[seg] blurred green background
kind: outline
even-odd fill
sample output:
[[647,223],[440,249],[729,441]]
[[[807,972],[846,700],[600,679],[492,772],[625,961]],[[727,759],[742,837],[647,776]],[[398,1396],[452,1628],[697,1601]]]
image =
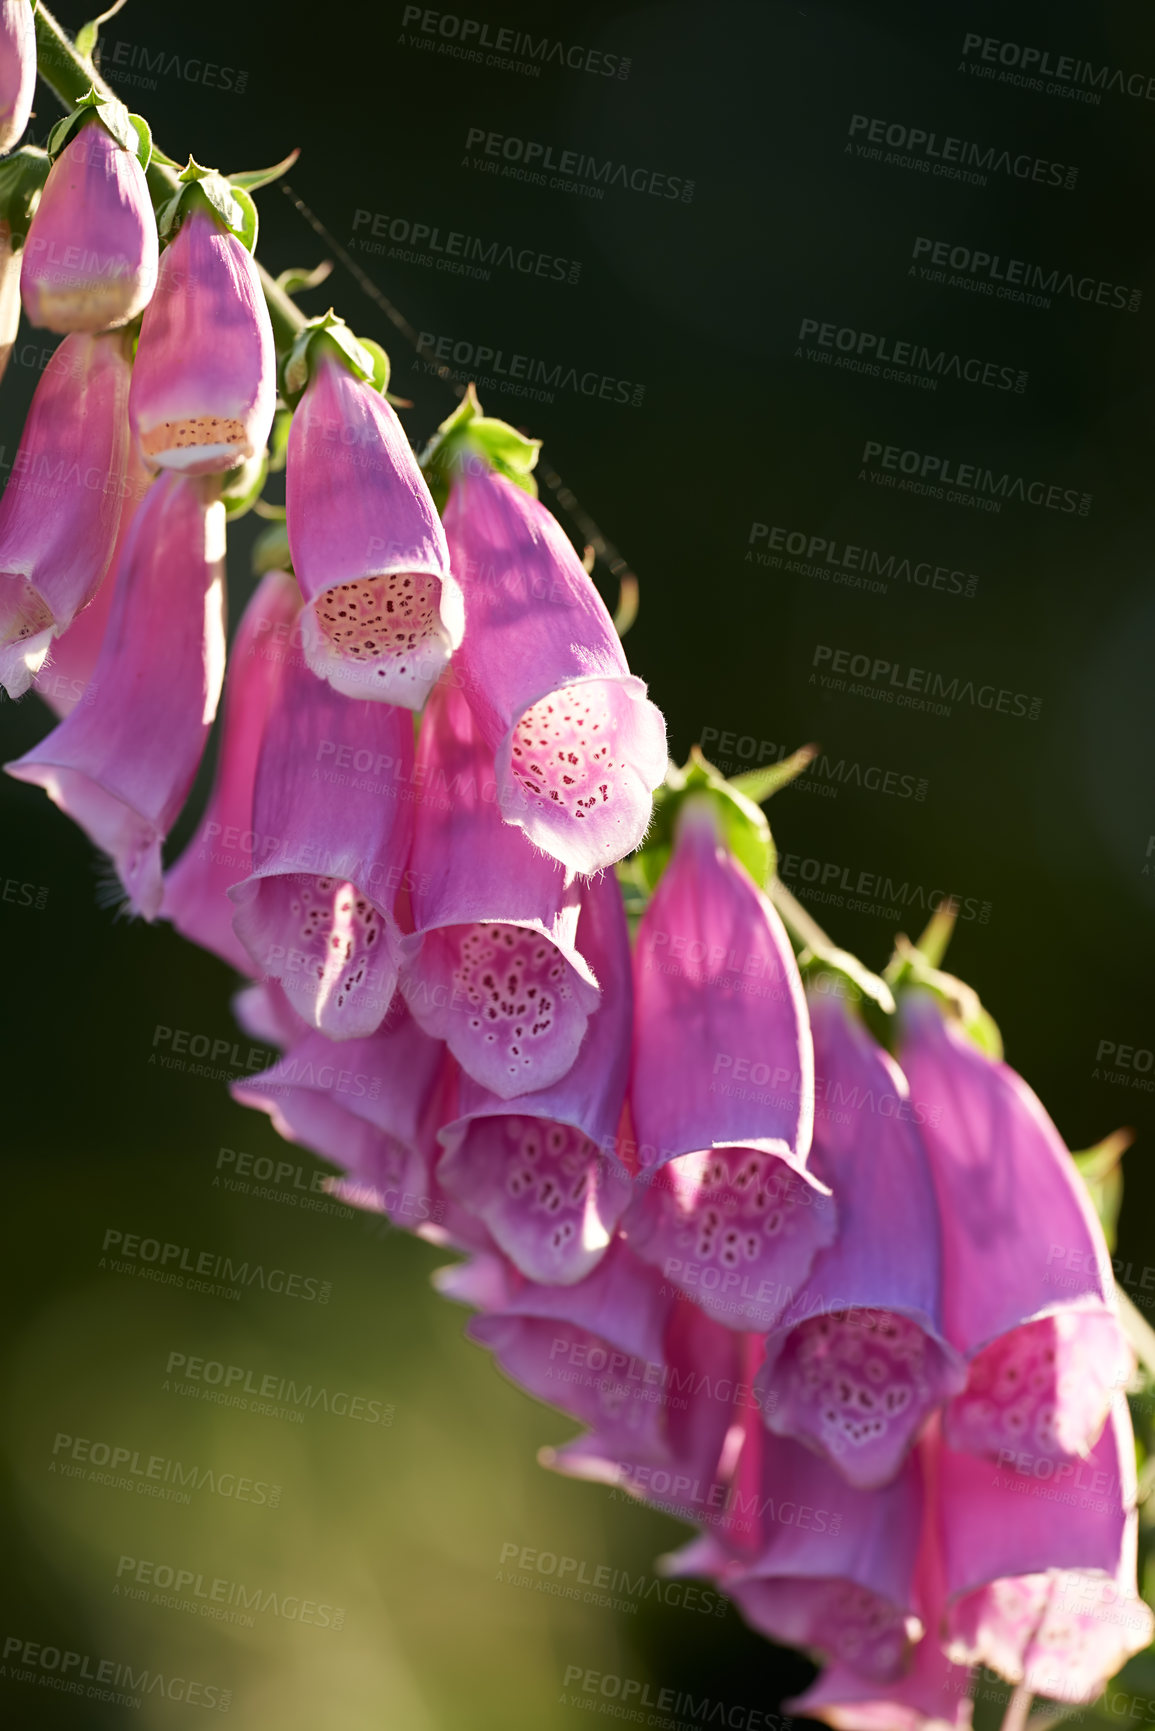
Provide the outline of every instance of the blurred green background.
[[[645,386],[639,407],[562,390],[546,403],[482,389],[484,405],[546,440],[546,456],[642,577],[642,610],[627,649],[665,711],[679,760],[697,740],[730,771],[815,739],[842,773],[786,791],[769,809],[780,850],[802,860],[911,884],[910,906],[810,905],[841,943],[881,967],[896,931],[921,926],[918,897],[949,889],[988,911],[961,924],[947,963],[977,986],[1072,1147],[1131,1124],[1120,1277],[1140,1305],[1155,1256],[1150,912],[1155,898],[1151,260],[1152,104],[1108,95],[1096,106],[981,84],[959,67],[963,35],[972,31],[1155,72],[1155,28],[1142,7],[778,4],[525,7],[499,0],[459,15],[631,60],[626,79],[546,64],[537,79],[437,53],[440,27],[406,24],[404,6],[349,5],[329,20],[210,0],[178,15],[133,3],[105,27],[105,70],[173,156],[250,169],[303,146],[291,186],[339,244],[331,247],[276,187],[261,194],[261,256],[272,270],[336,257],[335,275],[301,304],[337,310],[389,348],[417,444],[453,405],[341,259],[352,258],[416,329]],[[0,1696],[15,1725],[81,1727],[178,1726],[222,1701],[253,1731],[378,1727],[543,1731],[580,1725],[569,1668],[680,1690],[750,1715],[773,1711],[812,1671],[723,1616],[657,1600],[652,1561],[687,1535],[675,1521],[542,1471],[535,1452],[574,1428],[505,1384],[427,1279],[446,1257],[354,1211],[304,1209],[315,1161],[299,1150],[269,1197],[225,1189],[220,1149],[285,1160],[267,1121],[232,1104],[223,1083],[152,1062],[160,1027],[250,1047],[231,1021],[229,972],[161,927],[121,921],[102,902],[103,871],[86,841],[36,790],[4,781],[0,929],[8,980],[2,1457],[11,1533],[2,1581],[4,1636],[200,1684],[191,1705],[155,1690],[130,1707],[23,1681],[15,1648],[2,1662]],[[1058,265],[1144,291],[1136,315],[1061,301],[1045,312],[929,286],[907,274],[917,234]],[[1091,492],[1086,519],[1009,505],[997,516],[873,488],[858,479],[864,440],[892,442]],[[943,381],[933,393],[809,364],[795,353],[804,317],[910,339],[1028,371],[1021,397]],[[968,187],[847,156],[853,114],[932,129],[1079,167],[1071,192],[1002,177]],[[619,193],[594,202],[471,171],[465,144],[473,128],[580,149],[695,182],[691,202]],[[950,718],[922,716],[810,684],[818,643],[1041,697],[1037,722],[956,706]],[[978,573],[970,599],[898,582],[873,595],[744,559],[754,521]],[[332,1282],[326,1305],[250,1289],[235,1303],[101,1267],[107,1231],[145,1234]],[[311,1408],[300,1423],[165,1388],[173,1353],[360,1396],[393,1409],[387,1426]],[[436,270],[433,255],[365,254],[357,212],[455,230],[582,264],[575,283],[494,270],[489,281]],[[283,1487],[276,1509],[204,1489],[182,1505],[52,1470],[72,1457],[65,1435]],[[125,1594],[142,1562],[263,1591],[250,1626]],[[558,1598],[536,1566],[510,1573],[511,1546],[627,1573],[617,1610]],[[50,337],[23,331],[0,395],[0,464],[8,467]],[[47,712],[34,697],[0,710],[6,760],[48,731]],[[1155,1716],[1141,1663],[1102,1723]],[[252,517],[231,534],[233,618],[248,592]],[[301,1623],[284,1598],[343,1610],[340,1627]],[[925,784],[922,798],[880,790],[884,776]],[[58,112],[46,99],[32,126],[40,142]],[[208,762],[174,852],[203,800]]]

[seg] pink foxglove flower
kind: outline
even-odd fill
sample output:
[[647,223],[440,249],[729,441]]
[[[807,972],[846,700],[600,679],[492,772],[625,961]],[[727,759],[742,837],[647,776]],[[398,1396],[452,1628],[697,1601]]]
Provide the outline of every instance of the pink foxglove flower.
[[455,476],[445,517],[454,570],[466,593],[467,631],[457,666],[495,768],[499,806],[505,821],[520,826],[535,845],[576,873],[592,874],[627,856],[641,841],[650,823],[653,793],[667,770],[665,726],[642,681],[631,674],[610,616],[557,521],[536,499],[471,456]]
[[112,858],[132,912],[154,919],[162,902],[161,847],[190,790],[214,716],[224,671],[224,508],[200,482],[165,476],[153,484],[137,512],[119,557],[110,619],[86,698],[43,741],[7,768],[16,778],[37,784]]
[[899,1067],[872,1039],[858,1015],[832,994],[809,994],[818,1097],[811,1165],[836,1196],[839,1226],[836,1242],[819,1253],[804,1285],[771,1335],[758,1380],[770,1429],[821,1450],[855,1486],[882,1485],[895,1475],[930,1411],[960,1390],[967,1378],[963,1362],[942,1336],[940,1236],[935,1195],[917,1126],[928,1109],[910,1093]]
[[232,1084],[231,1093],[242,1104],[266,1111],[281,1137],[308,1147],[344,1168],[348,1176],[325,1187],[340,1199],[385,1213],[399,1225],[413,1230],[424,1221],[441,1218],[437,1200],[431,1197],[423,1160],[423,1122],[443,1059],[443,1049],[415,1025],[399,1001],[384,1025],[368,1038],[334,1042],[311,1029],[291,1044],[280,1060],[265,1072]]
[[[411,863],[413,938],[407,941],[408,958],[401,986],[414,1016],[431,1035],[444,1039],[466,1073],[503,1100],[552,1086],[570,1071],[599,1001],[598,981],[577,945],[580,889],[559,864],[536,851],[519,830],[501,822],[491,764],[463,694],[447,677],[436,688],[423,716],[416,771],[419,792]],[[625,956],[625,1059],[629,1040],[628,950]]]
[[252,873],[255,852],[266,851],[252,828],[254,784],[265,724],[279,685],[281,659],[301,652],[291,646],[291,635],[299,610],[299,592],[291,576],[273,570],[265,576],[248,603],[230,651],[218,761],[212,792],[195,834],[166,876],[162,913],[187,939],[215,953],[241,973],[252,972],[252,959],[234,930],[235,909],[227,891]]
[[673,1304],[669,1287],[618,1239],[590,1274],[574,1285],[558,1286],[526,1281],[508,1264],[501,1302],[470,1321],[466,1334],[493,1351],[504,1374],[537,1398],[559,1407],[594,1430],[608,1459],[664,1463],[668,1455],[664,1418],[672,1402],[664,1353],[664,1334]]
[[1116,1395],[1108,1424],[1087,1458],[1058,1463],[1036,1459],[1027,1467],[1011,1449],[997,1465],[941,1445],[939,1465],[941,1518],[949,1608],[947,1628],[948,1650],[957,1662],[981,1662],[1032,1691],[1067,1701],[1092,1700],[1128,1657],[1151,1641],[1155,1623],[1135,1589],[1137,1523],[1133,1433],[1124,1397]]
[[137,509],[147,494],[152,476],[141,462],[131,437],[123,487],[124,496],[116,542],[105,576],[92,599],[86,603],[60,635],[53,638],[45,660],[34,679],[36,693],[62,720],[87,693],[110,620],[120,550],[131,528]]
[[900,1058],[914,1097],[928,1109],[920,1134],[928,1151],[942,1224],[944,1333],[971,1361],[967,1386],[946,1409],[945,1434],[949,1444],[999,1458],[1008,1448],[1055,1462],[1083,1453],[1100,1433],[1114,1392],[1126,1383],[1133,1361],[1116,1318],[1110,1257],[1086,1190],[1055,1127],[1032,1091],[1014,1071],[980,1051],[924,988],[902,994]]
[[0,154],[10,151],[23,135],[30,117],[36,80],[37,54],[33,9],[28,0],[0,0]]
[[395,412],[375,386],[354,376],[336,345],[321,333],[310,349],[310,378],[293,416],[288,448],[286,484],[287,529],[294,567],[306,602],[302,623],[306,657],[315,673],[344,695],[420,708],[462,639],[464,620],[461,592],[450,572],[448,549],[439,516]]
[[133,374],[129,408],[133,427],[145,460],[154,466],[195,474],[227,471],[263,451],[271,431],[276,395],[274,338],[257,268],[247,248],[194,191],[187,196],[180,228],[162,255],[156,291],[145,312]]
[[337,1039],[362,1038],[380,1026],[395,993],[400,955],[400,931],[394,910],[404,882],[412,831],[413,747],[411,715],[389,705],[350,701],[319,680],[295,653],[281,660],[279,683],[263,735],[253,794],[253,871],[229,892],[236,906],[235,929],[260,975],[279,982],[296,1012],[310,1025]]
[[53,163],[28,232],[22,255],[21,290],[24,309],[30,323],[58,332],[97,331],[127,324],[147,306],[156,285],[158,264],[157,229],[147,183],[137,156],[117,142],[97,117],[83,122]]
[[130,367],[122,337],[76,333],[60,344],[39,381],[0,507],[0,679],[11,697],[22,695],[42,667],[53,637],[64,630],[97,591],[110,567],[128,491],[129,436],[126,412]]
[[602,1003],[591,1016],[579,1053],[566,1074],[550,1086],[510,1101],[495,1095],[467,1076],[462,1079],[458,1118],[440,1132],[446,1151],[438,1171],[443,1185],[483,1222],[495,1241],[526,1278],[551,1285],[568,1285],[584,1279],[605,1253],[630,1197],[630,1177],[614,1153],[627,1080],[632,1003],[628,935],[620,892],[611,873],[585,884],[576,942],[602,984]]
[[774,1324],[809,1272],[814,1255],[833,1241],[836,1215],[828,1192],[807,1168],[813,1116],[813,1053],[804,996],[789,942],[772,905],[723,845],[711,798],[705,795],[688,798],[679,814],[674,853],[640,922],[634,960],[636,1004],[631,1109],[643,1178],[624,1225],[631,1245],[715,1319],[735,1329],[764,1332]]

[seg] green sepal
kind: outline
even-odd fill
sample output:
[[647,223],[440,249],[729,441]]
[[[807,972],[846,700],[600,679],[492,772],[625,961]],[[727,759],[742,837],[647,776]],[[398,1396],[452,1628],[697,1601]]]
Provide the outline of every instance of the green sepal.
[[94,116],[119,145],[140,161],[142,169],[147,170],[152,154],[151,131],[143,118],[130,112],[125,105],[112,96],[103,95],[91,86],[71,112],[53,127],[47,141],[47,153],[53,161],[82,127]]
[[35,146],[24,146],[0,160],[0,224],[8,227],[10,244],[13,250],[23,246],[32,217],[35,212],[51,164],[47,153]]
[[289,170],[298,159],[300,154],[299,148],[295,148],[278,163],[268,168],[255,171],[243,171],[230,174],[227,178],[233,188],[251,192],[271,183]]
[[261,495],[269,470],[268,451],[260,451],[222,477],[221,496],[228,518],[239,518],[251,510]]
[[1134,1132],[1127,1128],[1122,1128],[1111,1133],[1090,1149],[1071,1153],[1072,1157],[1090,1195],[1104,1233],[1109,1251],[1113,1253],[1116,1247],[1118,1219],[1121,1207],[1123,1191],[1122,1156],[1134,1140]]
[[309,380],[312,363],[311,354],[314,344],[320,341],[335,348],[342,360],[357,377],[383,392],[389,376],[389,359],[382,347],[373,341],[358,339],[344,321],[330,308],[326,313],[307,321],[284,357],[281,382],[282,395],[290,406],[295,408]]
[[281,272],[276,279],[277,286],[285,293],[291,295],[305,292],[321,285],[331,273],[333,268],[333,260],[325,259],[310,270],[303,267],[289,268]]
[[122,9],[127,0],[116,0],[108,9],[82,25],[75,35],[74,46],[77,54],[91,62],[97,43],[100,26]]
[[972,988],[960,979],[937,968],[918,947],[900,934],[896,939],[894,954],[883,975],[898,997],[904,988],[923,987],[934,992],[959,1022],[964,1032],[979,1049],[992,1059],[1001,1060],[1003,1056],[1003,1042],[999,1028]]
[[216,170],[203,168],[191,158],[179,175],[180,188],[160,209],[157,220],[159,233],[163,239],[169,238],[184,215],[201,200],[230,233],[242,243],[250,253],[255,250],[258,228],[258,219],[255,204],[243,188],[233,187],[227,178]]
[[252,567],[254,575],[259,577],[274,569],[292,572],[286,526],[283,521],[272,522],[256,537],[252,550]]
[[269,473],[280,473],[286,466],[288,441],[292,418],[291,411],[280,406],[275,413],[269,444]]
[[817,744],[809,744],[800,748],[788,757],[775,764],[739,773],[730,780],[728,785],[759,806],[803,773],[819,754],[820,748]]
[[484,415],[474,385],[470,384],[457,407],[439,427],[420,458],[420,463],[438,510],[443,511],[448,498],[454,471],[469,459],[479,460],[533,496],[537,497],[537,487],[532,475],[540,451],[541,441],[529,439],[507,423]]
[[777,863],[768,823],[759,807],[732,786],[695,746],[684,769],[671,764],[665,781],[655,792],[653,824],[642,847],[630,858],[635,882],[648,894],[654,890],[671,857],[680,810],[688,798],[708,795],[716,807],[722,839],[761,890],[767,886]]

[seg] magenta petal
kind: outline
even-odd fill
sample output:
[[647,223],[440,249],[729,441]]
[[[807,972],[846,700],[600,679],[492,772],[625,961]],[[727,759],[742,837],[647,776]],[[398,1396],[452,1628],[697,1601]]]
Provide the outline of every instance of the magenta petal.
[[460,588],[450,573],[448,549],[439,516],[395,412],[379,391],[353,375],[343,360],[315,345],[312,375],[293,417],[287,454],[287,528],[294,566],[306,602],[303,629],[306,656],[317,675],[348,696],[420,708],[463,636],[464,620]]
[[436,687],[423,717],[416,772],[419,795],[409,879],[415,936],[409,940],[402,989],[413,1013],[430,1033],[445,1040],[465,1070],[480,1084],[504,1099],[552,1085],[571,1068],[598,1000],[597,981],[576,945],[580,890],[557,863],[534,850],[520,831],[503,823],[496,805],[492,767],[464,696],[449,679]]
[[532,1394],[594,1427],[613,1452],[626,1459],[665,1459],[662,1383],[664,1379],[663,1330],[672,1303],[659,1278],[633,1257],[619,1240],[586,1279],[570,1286],[547,1286],[524,1281],[504,1308],[472,1319],[467,1334],[492,1350],[505,1373]]
[[239,1103],[267,1111],[278,1133],[287,1140],[308,1146],[345,1169],[350,1178],[326,1187],[346,1201],[379,1210],[409,1227],[432,1216],[433,1205],[422,1177],[422,1121],[442,1063],[442,1050],[402,1012],[383,1030],[367,1038],[334,1043],[310,1030],[266,1072],[233,1084],[230,1092]]
[[97,118],[82,123],[51,167],[23,247],[21,286],[24,309],[30,323],[58,332],[99,331],[127,324],[145,308],[157,284],[158,237],[148,185],[136,155],[120,146]]
[[24,133],[30,117],[36,81],[37,53],[33,8],[28,0],[3,0],[0,4],[0,154],[10,151]]
[[1115,1315],[1105,1310],[1065,1311],[1014,1328],[983,1349],[972,1361],[965,1389],[946,1409],[944,1431],[950,1446],[999,1459],[1008,1449],[1037,1463],[1078,1459],[1101,1432],[1114,1394],[1126,1385],[1133,1371],[1133,1357]]
[[873,1040],[857,1016],[836,997],[812,994],[809,1001],[815,1048],[817,1107],[811,1165],[837,1197],[839,1229],[835,1242],[816,1257],[808,1279],[767,1343],[767,1357],[758,1379],[769,1427],[779,1434],[797,1437],[825,1453],[855,1485],[878,1485],[893,1477],[929,1412],[959,1391],[966,1379],[965,1365],[941,1335],[939,1223],[927,1159],[916,1128],[919,1111],[897,1066]]
[[275,570],[266,575],[251,597],[231,648],[226,680],[223,722],[215,782],[199,826],[177,863],[166,874],[162,912],[188,940],[212,951],[243,974],[251,971],[251,958],[233,929],[234,906],[227,893],[231,886],[248,876],[253,866],[253,790],[264,727],[279,682],[279,658],[291,652],[285,645],[299,610],[299,594],[292,578]]
[[400,936],[393,908],[403,880],[412,830],[412,726],[410,714],[389,705],[351,701],[315,677],[294,653],[282,661],[279,687],[266,724],[253,792],[253,874],[231,889],[237,933],[261,975],[278,980],[299,1016],[334,1039],[366,1037],[380,1025],[394,995],[400,956]]
[[132,909],[147,919],[156,918],[162,900],[161,847],[192,785],[218,701],[225,661],[223,607],[224,507],[208,500],[204,483],[165,476],[153,484],[138,511],[118,559],[116,585],[108,628],[86,698],[44,740],[7,769],[17,778],[37,784],[111,856]]
[[810,1145],[813,1115],[813,1054],[805,999],[790,943],[774,909],[722,843],[710,805],[689,801],[681,813],[673,855],[640,921],[635,956],[636,1025],[630,1102],[643,1167],[651,1168],[679,1155],[733,1145],[756,1147],[803,1165]]
[[456,665],[495,767],[499,805],[506,822],[519,826],[536,846],[577,873],[592,874],[620,860],[640,843],[650,822],[653,791],[666,774],[665,722],[646,696],[644,683],[631,675],[610,617],[559,524],[535,498],[487,468],[470,462],[454,481],[444,519],[455,572],[466,594],[467,632]]
[[257,267],[248,249],[206,209],[190,210],[162,257],[155,294],[145,312],[133,374],[129,412],[144,459],[153,465],[193,474],[227,471],[264,450],[271,430],[276,394],[274,338]]
[[806,1279],[817,1251],[831,1243],[836,1227],[833,1202],[779,1156],[748,1147],[724,1148],[681,1156],[641,1180],[623,1226],[632,1248],[703,1308],[706,1314],[729,1328],[763,1333],[774,1326]]
[[600,1005],[591,1016],[576,1059],[557,1083],[507,1102],[463,1076],[459,1117],[440,1132],[446,1151],[438,1171],[444,1186],[482,1219],[502,1249],[529,1279],[565,1285],[584,1278],[604,1252],[629,1199],[630,1185],[615,1150],[625,1088],[632,1003],[627,926],[618,887],[611,873],[583,887],[577,944],[603,985]]
[[123,337],[77,333],[64,339],[49,362],[37,386],[0,507],[0,680],[13,698],[22,695],[41,666],[54,636],[65,629],[100,587],[111,564],[126,499],[129,440],[126,412],[130,370]]

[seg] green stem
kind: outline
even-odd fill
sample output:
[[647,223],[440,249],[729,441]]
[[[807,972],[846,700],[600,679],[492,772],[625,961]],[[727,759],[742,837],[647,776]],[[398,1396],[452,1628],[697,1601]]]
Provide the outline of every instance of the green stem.
[[[39,75],[66,109],[71,109],[92,86],[102,96],[115,98],[115,93],[87,58],[81,55],[50,12],[38,4],[35,14]],[[305,317],[269,274],[257,264],[278,350],[288,348],[305,323]],[[154,158],[147,172],[147,181],[155,203],[165,202],[179,186],[176,171]]]

